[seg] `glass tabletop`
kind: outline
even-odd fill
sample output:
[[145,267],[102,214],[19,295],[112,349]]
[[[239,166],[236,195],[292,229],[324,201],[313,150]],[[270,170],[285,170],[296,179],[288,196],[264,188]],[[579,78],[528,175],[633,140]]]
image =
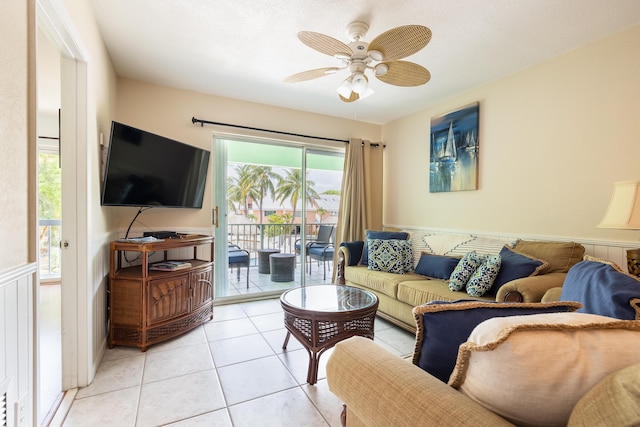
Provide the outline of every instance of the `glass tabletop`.
[[372,307],[377,301],[377,297],[370,292],[355,287],[340,285],[314,285],[301,288],[295,288],[285,292],[281,297],[281,302],[295,308],[313,311],[326,312],[342,312],[367,308]]

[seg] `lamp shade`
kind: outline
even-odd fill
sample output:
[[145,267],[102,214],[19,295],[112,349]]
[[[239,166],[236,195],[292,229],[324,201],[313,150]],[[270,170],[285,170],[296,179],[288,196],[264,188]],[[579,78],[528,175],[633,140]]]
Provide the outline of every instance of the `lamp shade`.
[[627,229],[640,230],[640,181],[622,181],[614,183],[614,191],[606,212],[600,223],[597,227],[602,228]]

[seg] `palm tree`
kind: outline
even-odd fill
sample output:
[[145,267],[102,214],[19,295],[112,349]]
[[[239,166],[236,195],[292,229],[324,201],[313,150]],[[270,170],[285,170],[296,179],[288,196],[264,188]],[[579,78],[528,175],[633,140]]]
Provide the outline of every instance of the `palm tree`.
[[251,178],[251,170],[252,166],[244,164],[245,165],[236,165],[235,169],[238,175],[237,177],[232,179],[233,187],[228,189],[229,193],[229,199],[233,199],[238,201],[238,203],[242,203],[244,207],[244,215],[248,216],[248,199],[254,200],[259,197],[258,189],[255,187]]
[[250,166],[248,171],[247,180],[251,181],[253,187],[257,190],[258,198],[256,201],[258,201],[260,210],[260,223],[262,223],[262,219],[263,203],[264,197],[270,194],[273,196],[275,193],[274,181],[279,182],[282,178],[280,175],[272,171],[272,167],[268,166]]
[[[281,179],[276,190],[276,197],[280,202],[284,204],[285,200],[289,199],[293,208],[292,216],[295,218],[296,210],[298,202],[302,197],[302,169],[289,169],[287,172],[287,176]],[[316,185],[313,181],[307,180],[306,183],[306,195],[307,203],[311,206],[313,206],[313,200],[317,199],[321,196],[312,188]]]

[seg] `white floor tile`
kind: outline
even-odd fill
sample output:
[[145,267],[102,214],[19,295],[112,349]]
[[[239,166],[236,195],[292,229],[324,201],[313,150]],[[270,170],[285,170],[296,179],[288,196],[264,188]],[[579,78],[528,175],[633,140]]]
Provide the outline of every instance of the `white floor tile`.
[[217,322],[227,320],[239,319],[247,317],[245,311],[237,304],[228,305],[214,306],[214,316],[213,320],[209,323],[213,322]]
[[294,387],[298,385],[289,372],[276,356],[268,357],[218,368],[218,372],[224,393],[228,404],[232,405],[266,395]]
[[115,391],[84,398],[76,398],[63,424],[63,427],[84,427],[88,426],[115,427],[120,427],[135,426],[136,414],[138,407],[138,399],[140,392],[140,387],[132,387]]
[[[151,347],[145,353],[134,347],[119,346],[107,350],[92,384],[79,391],[63,426],[101,426],[136,427],[170,425],[176,427],[221,426],[225,427],[262,426],[323,426],[339,427],[342,402],[328,390],[326,379],[326,364],[333,350],[329,350],[320,356],[318,382],[314,385],[307,385],[308,353],[294,337],[290,337],[286,351],[281,348],[286,335],[279,298],[214,307],[214,319],[179,337]],[[378,318],[375,325],[375,342],[400,357],[412,354],[414,345],[414,335]],[[257,283],[269,283],[268,275],[264,278],[254,274]]]
[[236,405],[229,408],[234,427],[287,427],[294,426],[325,427],[329,425],[302,390],[295,388],[266,396]]
[[227,409],[221,409],[216,411],[215,411],[174,423],[169,424],[166,426],[173,427],[233,427],[229,414]]
[[207,343],[190,346],[174,348],[163,351],[156,351],[147,355],[143,379],[143,384],[179,376],[203,371],[212,370],[214,366]]
[[216,367],[221,367],[237,363],[274,355],[274,351],[259,333],[250,335],[211,342],[210,347]]
[[258,333],[258,331],[250,319],[246,318],[238,319],[217,322],[211,322],[204,324],[204,328],[208,341],[214,341]]
[[251,319],[257,329],[261,332],[265,332],[282,328],[284,325],[284,315],[282,311],[276,313],[253,316],[252,315]]
[[341,415],[343,402],[329,390],[326,378],[318,381],[315,385],[306,385],[302,387],[303,390],[322,414],[325,419],[333,427],[342,427],[340,416]]
[[286,351],[292,351],[303,348],[301,343],[291,335],[287,345],[287,349],[285,350],[282,348],[287,332],[287,331],[283,326],[281,329],[264,332],[262,334],[276,354]]
[[145,363],[145,355],[139,352],[137,356],[116,360],[109,360],[100,364],[93,381],[90,385],[79,390],[76,397],[81,398],[140,385]]
[[157,426],[182,420],[207,413],[225,407],[225,401],[221,390],[219,381],[214,370],[210,370],[163,380],[143,385],[140,394],[137,427]]

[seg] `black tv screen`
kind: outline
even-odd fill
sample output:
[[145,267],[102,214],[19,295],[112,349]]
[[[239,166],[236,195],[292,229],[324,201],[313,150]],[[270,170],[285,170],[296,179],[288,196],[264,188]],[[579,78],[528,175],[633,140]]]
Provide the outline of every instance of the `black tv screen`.
[[210,152],[205,150],[120,123],[112,122],[111,132],[103,186],[102,206],[140,206],[187,208],[202,208]]

